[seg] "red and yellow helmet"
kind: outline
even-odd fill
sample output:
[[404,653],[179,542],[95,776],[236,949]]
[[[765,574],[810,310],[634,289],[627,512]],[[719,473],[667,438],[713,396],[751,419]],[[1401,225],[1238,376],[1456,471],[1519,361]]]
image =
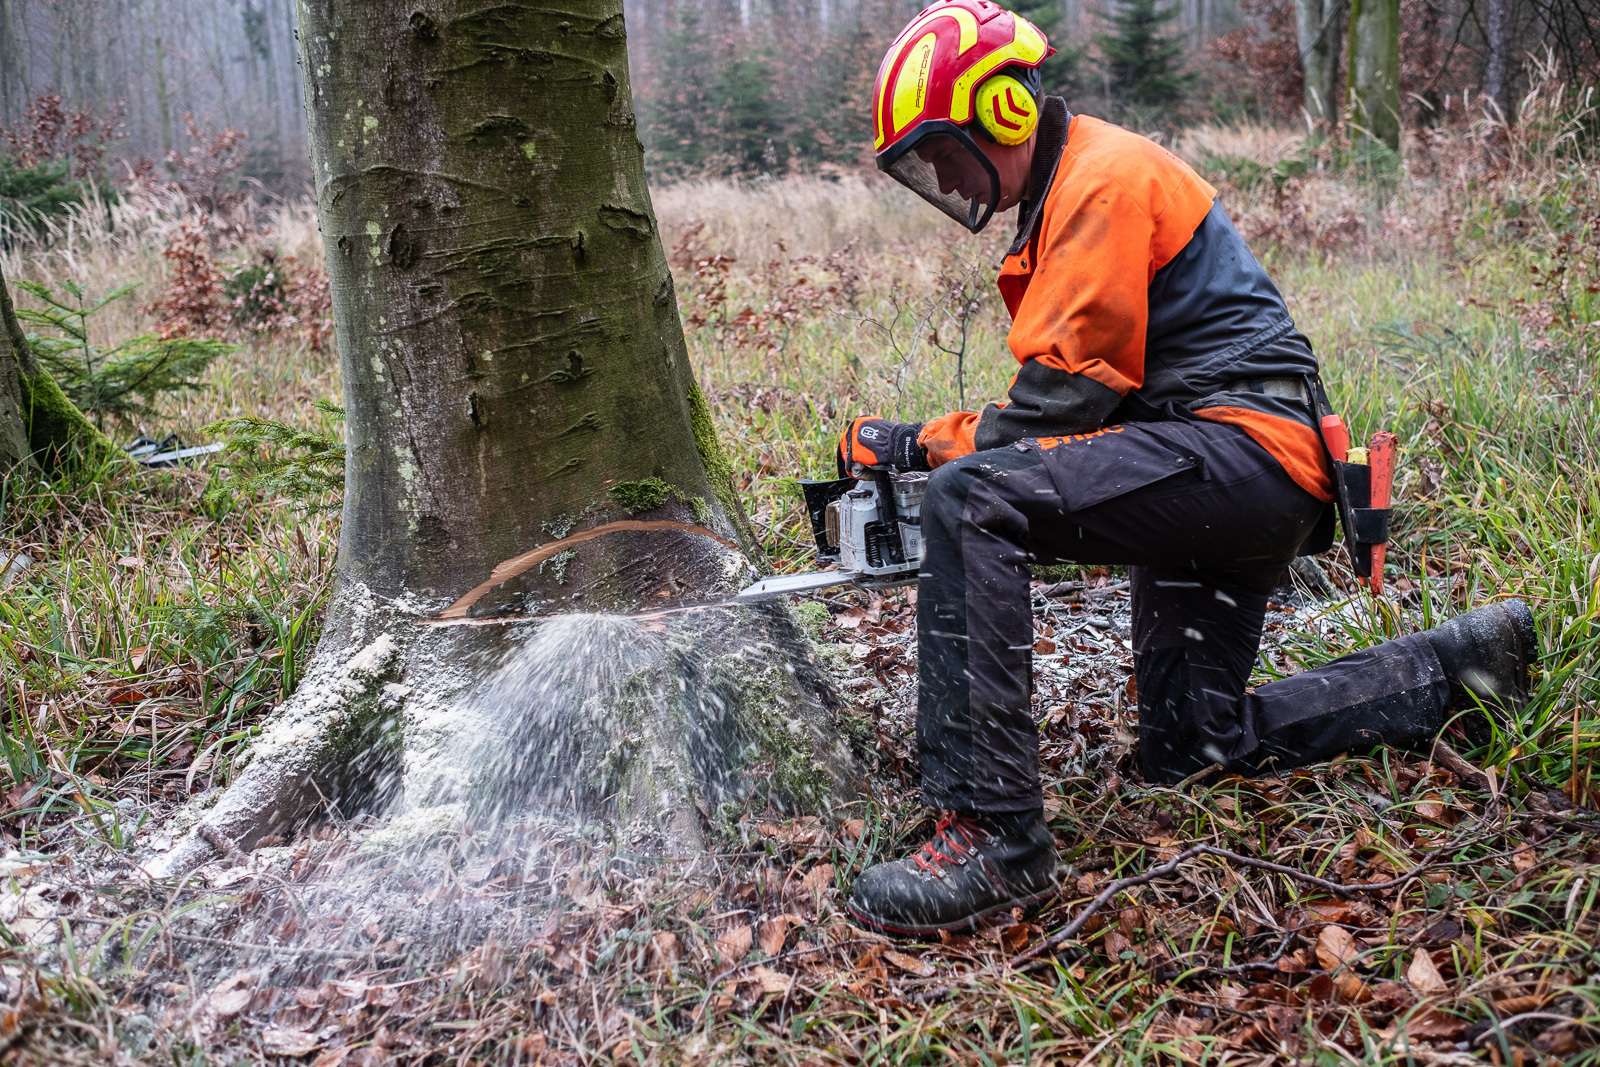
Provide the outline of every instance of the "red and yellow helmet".
[[1039,66],[1053,51],[1043,33],[1028,21],[988,0],[940,0],[915,17],[889,48],[874,80],[874,145],[878,167],[976,233],[987,224],[999,200],[999,179],[994,167],[973,139],[971,129],[1002,145],[1025,142],[1037,126],[1039,109]]

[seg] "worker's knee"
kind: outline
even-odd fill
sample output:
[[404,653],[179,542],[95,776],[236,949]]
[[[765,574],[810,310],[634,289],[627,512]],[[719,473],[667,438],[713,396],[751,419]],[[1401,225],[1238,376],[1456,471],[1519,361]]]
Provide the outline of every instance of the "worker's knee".
[[992,553],[1002,545],[1021,546],[1028,538],[1028,524],[1019,495],[1026,490],[1018,478],[1021,455],[1010,450],[992,450],[967,456],[943,465],[933,472],[924,498],[923,534],[930,546],[980,544],[983,552]]
[[974,456],[968,455],[941,465],[931,473],[925,492],[923,504],[923,525],[949,529],[960,521],[973,486],[980,476]]

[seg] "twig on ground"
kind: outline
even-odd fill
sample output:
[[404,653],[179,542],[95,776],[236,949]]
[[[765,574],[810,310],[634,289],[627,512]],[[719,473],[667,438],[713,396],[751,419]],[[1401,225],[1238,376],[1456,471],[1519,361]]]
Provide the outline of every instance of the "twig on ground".
[[[288,956],[347,959],[370,959],[376,962],[399,962],[401,957],[377,956],[372,953],[346,950],[301,948],[245,942],[171,930],[166,924],[161,923],[163,936],[191,943]],[[136,921],[137,915],[114,918],[99,917],[80,913],[61,913],[54,918],[75,922],[112,927]]]
[[1214,762],[1196,771],[1182,779],[1171,787],[1177,791],[1181,791],[1198,782],[1224,769],[1224,765],[1219,762]]
[[[1202,973],[1214,977],[1241,976],[1262,971],[1276,972],[1278,963],[1287,953],[1301,931],[1297,928],[1284,930],[1278,944],[1270,955],[1265,959],[1224,966],[1214,966],[1204,965],[1187,973],[1194,974]],[[1182,969],[1177,965],[1183,957],[1179,957],[1166,967],[1164,977],[1169,980],[1176,978]]]
[[1429,756],[1431,761],[1437,763],[1453,773],[1462,783],[1489,793],[1492,807],[1499,807],[1499,791],[1492,776],[1469,762],[1442,739],[1437,739]]
[[1595,1026],[1581,1019],[1546,1011],[1530,1011],[1514,1015],[1502,1020],[1491,1020],[1489,1029],[1478,1035],[1473,1044],[1478,1045],[1497,1035],[1504,1035],[1509,1028],[1522,1022],[1538,1020],[1549,1021],[1558,1025],[1566,1024],[1589,1031],[1597,1030]]
[[820,954],[836,949],[844,949],[857,946],[888,943],[886,938],[877,936],[851,938],[823,945],[797,946],[772,957],[746,960],[726,969],[709,980],[707,984],[707,994],[727,980],[757,966],[774,964],[807,956]]

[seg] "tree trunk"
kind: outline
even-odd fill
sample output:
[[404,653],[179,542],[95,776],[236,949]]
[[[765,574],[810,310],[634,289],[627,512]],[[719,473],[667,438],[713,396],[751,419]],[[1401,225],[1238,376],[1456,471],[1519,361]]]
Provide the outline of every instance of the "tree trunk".
[[117,453],[113,445],[76,409],[47,371],[36,363],[16,318],[4,275],[0,270],[0,476],[22,465],[53,465],[67,456],[97,463]]
[[1301,57],[1304,79],[1304,109],[1309,119],[1318,130],[1325,130],[1337,123],[1339,112],[1338,82],[1344,32],[1344,0],[1296,0],[1295,8],[1298,49]]
[[1509,81],[1507,76],[1508,26],[1508,0],[1488,0],[1488,8],[1486,21],[1487,55],[1484,78],[1484,92],[1493,102],[1503,118],[1510,119]]
[[1399,0],[1352,0],[1350,22],[1351,26],[1350,87],[1354,121],[1373,139],[1398,152],[1400,147],[1399,26]]
[[[751,575],[750,538],[688,361],[672,284],[648,195],[633,117],[621,0],[598,0],[579,9],[477,5],[466,0],[299,0],[299,24],[314,179],[331,283],[347,410],[347,475],[337,588],[313,669],[245,771],[196,833],[151,869],[172,872],[204,859],[219,839],[248,845],[309,813],[319,796],[349,806],[436,792],[407,754],[429,731],[481,698],[494,664],[543,634],[557,612],[636,612],[703,600],[733,589]],[[468,768],[494,779],[514,765],[522,789],[540,753],[583,750],[562,774],[606,768],[594,788],[549,790],[607,817],[650,811],[681,826],[729,801],[813,808],[854,780],[827,694],[784,612],[721,609],[666,616],[648,625],[672,631],[652,656],[614,655],[580,635],[526,667],[528,687],[497,677],[495,712],[481,727],[513,749],[499,767]],[[538,677],[573,667],[565,658],[610,670],[581,708],[552,706]],[[596,701],[616,711],[593,720]]]
[[5,318],[5,328],[0,329],[0,478],[22,465],[31,466],[33,462],[24,414],[21,355],[15,350],[15,342],[9,327],[14,320],[8,298],[0,296],[0,312]]

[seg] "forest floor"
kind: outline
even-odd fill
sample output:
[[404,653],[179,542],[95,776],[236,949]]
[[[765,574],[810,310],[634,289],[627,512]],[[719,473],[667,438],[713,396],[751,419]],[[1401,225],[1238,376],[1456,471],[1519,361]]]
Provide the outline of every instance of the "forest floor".
[[[225,780],[263,718],[296,684],[316,637],[333,570],[338,524],[330,493],[285,498],[212,466],[132,472],[0,495],[0,551],[31,558],[0,596],[0,1057],[31,1063],[96,1062],[805,1062],[1588,1062],[1600,1062],[1600,619],[1600,208],[1592,106],[1549,85],[1514,132],[1490,123],[1429,133],[1408,145],[1404,172],[1372,175],[1288,132],[1195,130],[1175,146],[1211,178],[1320,353],[1331,389],[1359,435],[1384,426],[1399,434],[1398,517],[1385,600],[1358,591],[1336,555],[1323,561],[1331,591],[1284,590],[1272,614],[1257,680],[1274,678],[1502,596],[1533,604],[1544,650],[1528,712],[1477,751],[1379,752],[1275,778],[1152,788],[1136,776],[1125,586],[1114,571],[1074,568],[1035,583],[1037,690],[1047,811],[1070,875],[1042,912],[927,944],[896,944],[850,926],[841,903],[856,872],[919,842],[928,825],[914,798],[912,593],[840,593],[800,612],[874,751],[875,798],[828,821],[749,816],[745,849],[685,871],[575,838],[555,848],[526,938],[477,946],[419,969],[375,922],[369,952],[329,956],[287,989],[258,987],[255,972],[181,967],[188,954],[252,949],[182,927],[182,913],[249,908],[302,874],[329,834],[273,848],[270,870],[241,861],[173,890],[137,886],[132,864],[164,817]],[[792,480],[826,470],[837,427],[859,412],[919,418],[1001,396],[1013,368],[991,275],[1007,236],[928,241],[938,220],[886,182],[794,180],[753,185],[679,184],[655,194],[696,366],[773,566],[786,571],[810,565]],[[196,441],[210,421],[248,413],[333,435],[338,422],[312,404],[338,397],[337,359],[283,317],[232,327],[241,348],[214,366],[203,389],[165,402],[156,428]],[[2,253],[8,277],[142,289],[96,321],[109,339],[149,329],[180,264],[168,255],[186,207],[150,198],[114,208],[115,228],[94,222]],[[317,260],[311,208],[286,203],[214,234],[218,265]],[[518,875],[474,874],[495,893],[518,893]],[[1075,937],[1045,952],[1047,938],[1092,908]],[[1095,906],[1109,885],[1150,874]]]

